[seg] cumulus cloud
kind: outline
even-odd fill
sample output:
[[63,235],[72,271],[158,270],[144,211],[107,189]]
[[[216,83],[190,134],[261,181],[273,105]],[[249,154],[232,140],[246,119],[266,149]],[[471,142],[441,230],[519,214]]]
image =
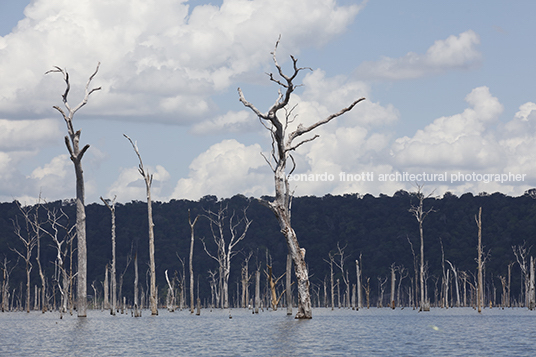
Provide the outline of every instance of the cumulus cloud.
[[199,123],[194,124],[191,129],[191,132],[195,134],[212,134],[225,132],[229,133],[244,132],[251,132],[259,130],[259,124],[254,115],[244,110],[238,112],[234,111],[230,111],[225,114],[210,120],[206,120]]
[[462,33],[458,36],[451,35],[446,40],[438,40],[427,50],[425,54],[419,54],[411,52],[400,58],[396,58],[384,57],[377,61],[365,62],[358,67],[355,72],[357,78],[364,79],[399,80],[418,78],[423,76],[441,73],[448,70],[457,69],[467,69],[479,63],[481,58],[481,54],[478,49],[480,42],[479,36],[472,29]]
[[57,120],[48,119],[36,120],[12,120],[0,119],[0,150],[7,151],[31,150],[52,144],[60,138],[62,134]]
[[261,155],[261,147],[257,144],[246,146],[233,139],[223,141],[213,145],[206,151],[193,160],[189,168],[189,177],[179,179],[171,198],[184,198],[196,200],[208,194],[213,194],[219,197],[230,197],[239,193],[248,196],[259,196],[273,193],[273,179],[272,174]]
[[502,154],[498,147],[493,144],[495,140],[490,130],[490,125],[496,122],[503,109],[497,98],[492,96],[487,87],[478,87],[466,96],[465,100],[472,107],[465,109],[462,113],[447,117],[438,118],[422,130],[418,130],[412,138],[406,137],[400,138],[395,141],[392,148],[393,161],[399,166],[409,168],[427,166],[437,168],[453,167],[462,168],[478,168],[493,167],[500,164]]
[[0,76],[3,82],[0,91],[0,112],[14,116],[35,116],[50,108],[50,102],[59,101],[64,89],[62,80],[53,74],[44,77],[44,72],[56,65],[67,68],[71,75],[72,89],[70,96],[73,103],[83,96],[81,89],[98,62],[103,63],[94,83],[104,88],[93,96],[91,105],[84,109],[84,114],[120,117],[131,116],[140,120],[179,122],[207,116],[215,106],[210,97],[213,93],[226,89],[236,77],[258,69],[269,60],[269,53],[278,35],[285,36],[280,50],[284,53],[289,47],[298,52],[303,47],[323,45],[335,35],[344,31],[360,9],[360,5],[338,6],[334,0],[256,0],[224,0],[220,7],[208,4],[196,6],[184,0],[109,1],[105,0],[35,0],[25,10],[25,19],[21,20],[12,33],[0,38]]

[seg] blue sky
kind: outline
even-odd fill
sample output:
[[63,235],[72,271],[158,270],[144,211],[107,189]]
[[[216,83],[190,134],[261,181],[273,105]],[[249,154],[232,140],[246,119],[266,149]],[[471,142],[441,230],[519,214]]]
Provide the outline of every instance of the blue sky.
[[[398,173],[445,175],[444,180],[427,180],[424,185],[437,193],[491,192],[519,195],[536,185],[536,99],[534,61],[535,1],[401,1],[260,0],[201,1],[163,0],[132,1],[2,0],[0,8],[0,200],[33,203],[39,194],[49,200],[74,197],[74,171],[64,144],[65,125],[52,105],[60,105],[64,86],[60,74],[43,74],[55,65],[68,69],[73,88],[68,101],[74,106],[81,98],[84,84],[100,60],[101,68],[93,83],[102,87],[75,116],[75,127],[82,130],[82,142],[92,145],[83,161],[88,202],[115,195],[120,202],[145,199],[143,179],[136,171],[137,159],[123,132],[136,140],[146,166],[154,173],[153,196],[162,202],[174,198],[197,199],[210,193],[224,198],[239,193],[255,197],[273,193],[273,177],[260,152],[269,152],[270,138],[253,114],[239,103],[236,89],[241,86],[247,99],[264,112],[276,100],[277,88],[264,73],[274,71],[270,52],[281,33],[278,59],[287,70],[289,53],[297,56],[300,65],[313,68],[298,79],[304,84],[295,94],[299,122],[312,123],[364,96],[368,99],[350,112],[319,129],[320,138],[300,148],[295,155],[301,180],[294,182],[296,196],[353,193],[392,194],[400,189],[413,190],[414,181],[380,181],[379,176]],[[524,175],[522,180],[485,181],[482,176],[459,182],[452,178],[471,174]],[[359,180],[361,172],[374,174],[373,181],[339,181],[341,171]],[[332,175],[333,180],[320,180],[320,174]]]

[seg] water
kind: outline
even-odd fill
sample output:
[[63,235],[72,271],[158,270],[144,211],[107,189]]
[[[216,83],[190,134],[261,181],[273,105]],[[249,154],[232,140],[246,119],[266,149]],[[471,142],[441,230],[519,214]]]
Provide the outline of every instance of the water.
[[536,338],[534,332],[536,313],[523,309],[485,309],[481,315],[471,308],[432,309],[421,313],[411,309],[397,310],[371,308],[354,311],[346,309],[314,309],[312,320],[296,320],[285,311],[265,312],[253,316],[250,310],[230,309],[231,319],[228,310],[202,310],[200,317],[185,311],[169,312],[161,309],[158,316],[151,316],[146,310],[142,318],[134,318],[129,315],[110,316],[108,312],[88,310],[88,318],[66,315],[60,321],[58,313],[22,312],[0,313],[0,356],[7,356],[270,356],[536,356]]

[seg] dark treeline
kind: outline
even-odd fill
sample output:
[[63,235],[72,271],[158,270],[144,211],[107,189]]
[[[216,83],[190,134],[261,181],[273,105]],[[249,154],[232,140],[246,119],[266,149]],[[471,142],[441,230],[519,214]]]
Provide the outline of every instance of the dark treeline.
[[[356,259],[360,259],[363,285],[369,280],[370,306],[389,305],[391,265],[397,266],[396,285],[400,285],[396,304],[409,306],[414,285],[414,261],[410,241],[417,256],[419,252],[419,236],[418,223],[408,208],[418,203],[413,193],[400,191],[391,196],[354,195],[293,198],[292,219],[302,247],[306,249],[306,260],[311,275],[313,306],[331,306],[329,253],[337,254],[337,246],[344,248],[345,266],[351,286],[356,283]],[[447,259],[457,268],[460,285],[462,273],[466,274],[468,286],[475,284],[478,228],[474,218],[482,206],[482,239],[486,258],[484,272],[485,305],[503,303],[501,277],[506,277],[511,264],[511,280],[510,299],[513,304],[524,305],[523,276],[513,251],[512,246],[531,248],[536,244],[536,202],[529,193],[519,197],[510,197],[500,193],[473,195],[468,193],[458,197],[447,192],[442,198],[427,198],[424,202],[425,209],[433,209],[424,222],[425,259],[427,263],[427,294],[431,303],[440,305]],[[177,295],[188,297],[188,259],[190,240],[189,209],[193,218],[209,210],[216,212],[221,207],[228,207],[227,218],[234,212],[240,217],[247,206],[247,216],[252,222],[245,239],[237,245],[238,254],[233,258],[229,284],[229,299],[231,306],[237,306],[242,288],[239,284],[243,259],[252,253],[249,263],[250,274],[260,267],[262,274],[262,295],[268,300],[265,271],[267,259],[273,270],[275,279],[285,272],[287,248],[272,212],[254,199],[239,195],[219,201],[215,196],[207,196],[198,201],[172,200],[167,203],[154,202],[155,254],[159,303],[164,307],[168,288],[164,272],[174,281]],[[117,263],[117,280],[124,273],[121,295],[131,304],[133,299],[134,264],[132,260],[126,269],[127,257],[138,255],[141,291],[147,291],[148,243],[146,202],[135,201],[116,205]],[[94,306],[102,306],[106,266],[111,262],[111,214],[106,205],[93,203],[87,206],[88,288]],[[22,242],[14,233],[14,221],[23,227],[24,219],[16,202],[0,204],[0,257],[3,273],[9,273],[9,304],[14,308],[24,309],[26,292],[26,264],[13,250],[25,251]],[[195,293],[205,307],[211,303],[211,290],[208,270],[217,271],[218,265],[203,249],[202,238],[210,252],[217,253],[208,218],[200,217],[195,227],[194,269],[196,284],[199,288]],[[55,266],[57,252],[50,237],[41,234],[41,260],[47,279],[49,304],[55,301],[54,276],[58,276]],[[75,224],[75,204],[71,201],[56,201],[43,206],[63,210],[69,217],[69,224]],[[31,287],[31,304],[33,309],[36,284],[40,287],[35,248],[32,254]],[[346,289],[340,269],[334,268],[334,279],[339,279],[339,286],[335,288],[335,305],[344,298]],[[450,304],[455,304],[454,279],[451,271],[448,292]],[[249,282],[249,302],[254,300],[255,282],[253,277]],[[41,222],[46,220],[46,211],[43,207],[38,210]],[[282,278],[278,288],[279,294],[284,288]],[[534,247],[526,257],[533,255]],[[184,306],[190,302],[187,297]]]

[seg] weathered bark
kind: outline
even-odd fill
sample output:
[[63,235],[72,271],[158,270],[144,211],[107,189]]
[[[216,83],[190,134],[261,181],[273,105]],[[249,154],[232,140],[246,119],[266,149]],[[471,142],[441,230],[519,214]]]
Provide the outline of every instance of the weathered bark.
[[[301,124],[292,132],[287,135],[288,124],[293,121],[292,114],[293,108],[287,108],[292,94],[297,86],[294,81],[299,73],[306,68],[297,68],[297,61],[292,55],[293,74],[289,76],[285,75],[276,58],[276,51],[279,43],[279,39],[272,54],[273,61],[281,80],[274,78],[273,74],[269,75],[271,80],[283,88],[284,94],[280,90],[278,99],[266,114],[261,113],[255,106],[246,100],[240,88],[238,88],[239,98],[243,105],[249,108],[258,116],[262,123],[270,131],[272,138],[272,152],[273,164],[267,160],[273,170],[275,187],[275,198],[273,202],[261,201],[272,210],[278,221],[281,231],[285,237],[290,254],[293,260],[297,282],[298,298],[298,310],[296,318],[312,318],[309,277],[305,260],[305,250],[300,247],[295,233],[291,225],[291,192],[286,171],[287,159],[292,159],[291,152],[303,144],[316,139],[318,135],[295,144],[294,140],[312,131],[316,128],[353,109],[353,107],[365,98],[361,98],[355,101],[348,107],[326,118],[306,127]],[[285,111],[284,118],[277,117],[280,110]]]
[[144,168],[141,156],[137,146],[126,134],[123,135],[127,138],[131,144],[139,160],[139,164],[138,171],[144,179],[146,187],[147,208],[148,222],[149,248],[150,272],[150,307],[152,315],[158,315],[157,302],[155,259],[154,256],[155,251],[154,244],[154,227],[152,211],[151,188],[153,177],[153,175],[148,173]]
[[190,210],[188,210],[188,217],[190,228],[191,237],[190,241],[189,262],[189,268],[190,302],[190,313],[194,313],[194,304],[195,306],[194,297],[194,278],[193,263],[194,241],[195,239],[194,228],[199,216],[196,216],[193,222],[191,221]]
[[117,299],[117,293],[116,270],[116,233],[115,214],[115,210],[116,196],[115,196],[110,202],[102,197],[100,198],[106,206],[107,206],[111,213],[111,230],[112,252],[112,261],[110,269],[111,277],[111,299],[110,314],[115,315]]
[[65,138],[65,143],[70,154],[70,158],[74,165],[76,178],[76,226],[77,248],[78,261],[77,282],[77,311],[78,317],[87,317],[87,255],[86,232],[85,195],[83,172],[81,161],[85,152],[90,148],[87,143],[81,150],[79,146],[80,140],[81,130],[75,131],[72,123],[74,115],[80,108],[87,104],[88,98],[92,93],[101,89],[100,87],[89,89],[92,80],[97,73],[100,65],[99,63],[94,72],[89,78],[86,85],[84,98],[75,108],[71,108],[67,101],[70,88],[69,76],[66,70],[56,66],[55,68],[45,73],[57,72],[62,73],[66,84],[66,89],[62,97],[67,113],[58,106],[52,107],[61,113],[67,125],[68,134]]
[[483,305],[483,292],[482,269],[482,235],[481,231],[482,225],[481,219],[482,207],[480,207],[479,210],[478,217],[474,216],[478,227],[478,238],[477,255],[478,253],[477,260],[478,277],[477,296],[477,304],[478,312],[480,313],[482,309]]
[[292,257],[288,254],[287,253],[286,272],[286,293],[287,311],[287,315],[292,315],[292,298],[291,281]]

